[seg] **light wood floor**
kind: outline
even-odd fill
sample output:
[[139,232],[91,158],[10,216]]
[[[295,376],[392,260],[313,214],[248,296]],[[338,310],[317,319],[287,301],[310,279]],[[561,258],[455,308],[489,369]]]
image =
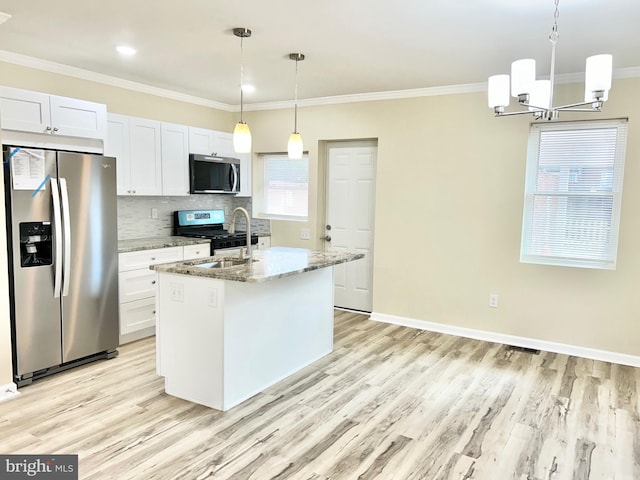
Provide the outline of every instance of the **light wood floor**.
[[0,453],[79,453],[80,478],[97,480],[248,479],[403,479],[640,480],[640,418],[638,408],[640,369],[542,352],[539,356],[510,350],[504,346],[372,322],[362,315],[336,311],[335,352],[226,413],[219,412],[165,395],[162,378],[155,376],[154,339],[147,339],[120,348],[120,357],[71,370],[22,389],[19,398],[0,404]]

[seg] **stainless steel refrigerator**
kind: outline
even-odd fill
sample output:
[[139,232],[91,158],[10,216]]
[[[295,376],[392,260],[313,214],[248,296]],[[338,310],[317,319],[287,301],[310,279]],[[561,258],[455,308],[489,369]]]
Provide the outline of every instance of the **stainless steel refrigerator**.
[[110,358],[117,355],[118,336],[118,286],[116,175],[115,158],[97,155],[38,149],[3,146],[5,183],[14,379],[18,386],[23,386],[40,377],[100,358]]

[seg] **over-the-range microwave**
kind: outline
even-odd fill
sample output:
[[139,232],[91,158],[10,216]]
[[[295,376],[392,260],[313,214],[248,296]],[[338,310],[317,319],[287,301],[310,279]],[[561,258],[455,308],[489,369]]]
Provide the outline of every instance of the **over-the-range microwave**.
[[220,193],[235,194],[239,192],[240,188],[240,159],[221,157],[198,154],[190,154],[189,159],[190,181],[190,194]]

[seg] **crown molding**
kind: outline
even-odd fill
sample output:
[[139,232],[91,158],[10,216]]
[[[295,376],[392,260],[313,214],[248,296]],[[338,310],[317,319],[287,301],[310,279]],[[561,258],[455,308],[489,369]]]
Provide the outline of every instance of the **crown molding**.
[[[240,112],[240,106],[222,103],[166,89],[159,88],[140,83],[61,64],[2,50],[0,50],[0,61],[99,83],[161,97],[230,112]],[[303,107],[321,106],[350,103],[406,99],[433,96],[449,95],[486,92],[487,82],[478,83],[431,87],[402,90],[376,92],[320,97],[298,100],[298,106]],[[293,107],[293,100],[247,104],[244,105],[244,111],[250,111],[288,109]],[[636,78],[640,77],[640,67],[630,67],[613,70],[613,78],[618,79]],[[584,72],[556,75],[555,83],[560,84],[579,83],[584,81]]]
[[0,50],[0,61],[48,72],[103,84],[161,97],[230,112],[235,111],[235,106],[198,97],[166,89],[159,88],[136,82],[131,81],[70,66],[23,55],[3,50]]

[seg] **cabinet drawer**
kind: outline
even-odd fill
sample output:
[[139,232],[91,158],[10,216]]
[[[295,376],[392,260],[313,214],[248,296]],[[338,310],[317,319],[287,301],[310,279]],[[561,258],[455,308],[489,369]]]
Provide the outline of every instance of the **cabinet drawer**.
[[135,270],[122,272],[119,275],[119,302],[123,303],[150,297],[155,297],[156,291],[156,272],[146,269]]
[[190,259],[201,258],[210,256],[210,243],[205,244],[189,245],[183,247],[184,251],[184,255],[183,256],[185,260]]
[[138,269],[146,269],[149,265],[173,262],[182,260],[183,251],[182,247],[170,247],[168,248],[154,249],[131,252],[127,252],[119,254],[119,271],[128,271]]
[[136,331],[155,326],[155,297],[120,304],[120,335],[128,334]]
[[263,249],[270,248],[271,244],[270,239],[270,237],[259,237],[258,240],[258,247],[259,249]]

